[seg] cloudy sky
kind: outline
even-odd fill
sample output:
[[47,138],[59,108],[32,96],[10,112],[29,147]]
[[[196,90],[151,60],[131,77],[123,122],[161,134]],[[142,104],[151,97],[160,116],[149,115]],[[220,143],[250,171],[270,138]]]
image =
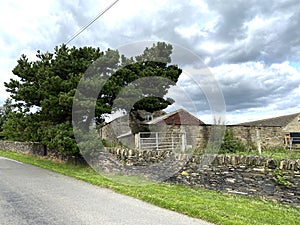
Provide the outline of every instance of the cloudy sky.
[[[202,59],[225,99],[226,111],[226,123],[230,124],[300,112],[300,0],[163,0],[120,0],[112,8],[69,44],[71,46],[94,46],[105,50],[109,47],[114,48],[136,42],[152,40],[171,42],[188,50]],[[98,15],[105,8],[114,1],[110,0],[44,0],[10,1],[0,0],[0,61],[1,102],[9,96],[2,84],[13,76],[11,72],[21,54],[25,54],[33,61],[37,50],[52,52],[55,46],[66,43],[72,35]],[[188,100],[198,105],[196,114],[205,122],[211,122],[210,108],[211,102],[207,101],[205,90],[183,76],[178,83],[179,89],[184,93],[175,95],[181,91],[171,91],[177,103],[177,107]],[[189,73],[196,78],[197,73]],[[189,106],[185,105],[185,109],[189,110]]]

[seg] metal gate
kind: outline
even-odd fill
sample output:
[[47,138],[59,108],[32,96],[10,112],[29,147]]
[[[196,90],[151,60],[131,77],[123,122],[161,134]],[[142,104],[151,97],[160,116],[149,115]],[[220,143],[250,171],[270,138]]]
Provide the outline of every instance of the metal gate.
[[136,141],[136,148],[139,150],[157,150],[176,151],[185,151],[186,145],[186,133],[184,132],[174,132],[170,133],[166,132],[141,132],[137,134]]

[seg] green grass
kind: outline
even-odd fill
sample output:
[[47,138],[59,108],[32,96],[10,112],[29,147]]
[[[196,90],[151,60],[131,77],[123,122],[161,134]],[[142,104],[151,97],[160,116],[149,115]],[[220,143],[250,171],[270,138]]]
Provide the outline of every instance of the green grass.
[[276,159],[300,159],[300,151],[288,150],[285,150],[281,151],[263,151],[262,154],[264,156]]
[[124,185],[110,180],[96,173],[89,167],[65,163],[61,163],[39,158],[34,156],[22,155],[12,152],[0,150],[0,156],[6,157],[41,167],[97,185],[111,189],[119,193],[128,195],[167,209],[173,210],[196,218],[200,218],[216,224],[232,225],[237,224],[243,225],[270,224],[274,225],[278,224],[283,225],[283,224],[294,225],[299,224],[300,212],[300,208],[288,206],[262,200],[258,198],[254,198],[220,193],[215,191],[211,191],[199,188],[193,188],[179,185],[161,184],[154,184],[142,186],[134,186]]
[[[300,159],[300,151],[281,150],[280,150],[265,150],[267,151],[262,151],[262,152],[261,156],[265,156],[266,157],[276,159]],[[258,155],[258,152],[256,151],[251,151],[249,152],[243,152],[231,153],[227,153],[225,154],[238,155]]]

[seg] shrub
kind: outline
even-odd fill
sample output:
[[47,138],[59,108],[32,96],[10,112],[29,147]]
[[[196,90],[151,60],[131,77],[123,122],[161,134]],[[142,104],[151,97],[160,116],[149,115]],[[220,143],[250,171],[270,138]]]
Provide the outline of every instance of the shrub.
[[227,128],[221,145],[219,153],[233,153],[249,151],[246,145],[238,138],[237,138],[232,130]]

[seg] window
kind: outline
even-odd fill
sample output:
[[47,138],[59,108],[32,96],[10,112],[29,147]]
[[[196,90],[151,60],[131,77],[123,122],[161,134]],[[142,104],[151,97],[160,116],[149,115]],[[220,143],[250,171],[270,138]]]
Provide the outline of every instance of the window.
[[152,119],[152,114],[151,113],[147,113],[144,115],[144,119],[147,121],[151,121],[153,118]]

